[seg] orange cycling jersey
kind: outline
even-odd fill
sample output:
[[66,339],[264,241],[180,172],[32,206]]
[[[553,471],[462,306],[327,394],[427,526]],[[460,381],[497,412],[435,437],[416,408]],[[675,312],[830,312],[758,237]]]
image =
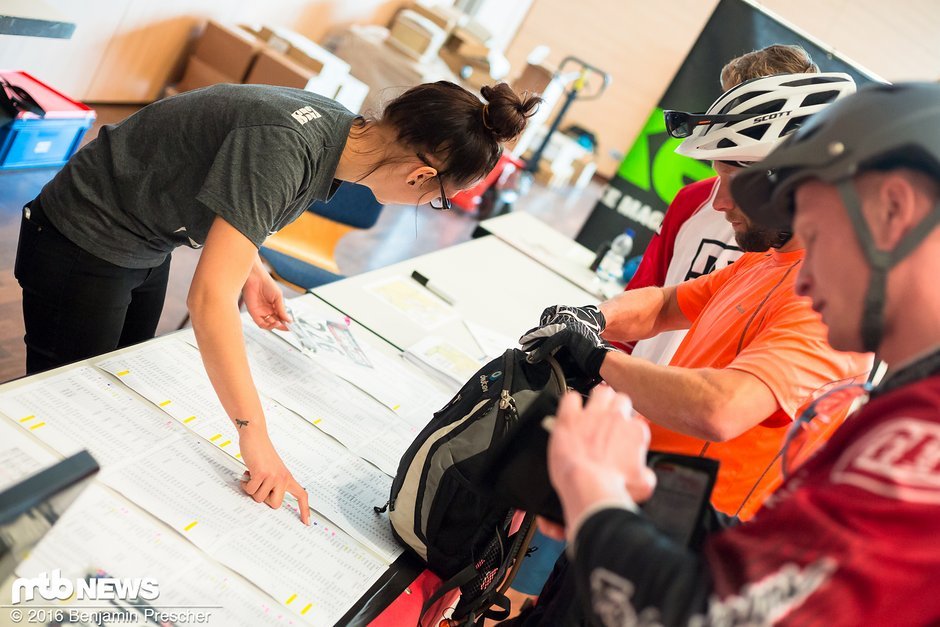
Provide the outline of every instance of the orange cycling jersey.
[[757,426],[726,442],[708,442],[651,424],[652,449],[695,455],[702,454],[720,460],[720,469],[712,500],[717,509],[746,519],[756,511],[762,501],[782,480],[778,456],[787,428],[803,406],[832,383],[864,378],[871,366],[870,356],[836,351],[826,342],[827,330],[819,315],[811,309],[810,300],[795,294],[795,283],[804,254],[803,250],[782,253],[776,250],[766,253],[748,253],[726,268],[681,284],[677,287],[677,301],[684,315],[693,323],[669,365],[690,368],[731,368],[752,374],[764,383],[776,398],[778,409]]

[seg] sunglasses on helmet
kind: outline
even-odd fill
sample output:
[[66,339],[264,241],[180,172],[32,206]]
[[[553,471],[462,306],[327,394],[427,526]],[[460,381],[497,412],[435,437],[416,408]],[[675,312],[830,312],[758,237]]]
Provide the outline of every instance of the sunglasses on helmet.
[[697,126],[744,121],[755,117],[761,114],[729,114],[719,115],[697,114],[671,110],[664,110],[664,117],[667,131],[671,137],[682,139],[690,136]]

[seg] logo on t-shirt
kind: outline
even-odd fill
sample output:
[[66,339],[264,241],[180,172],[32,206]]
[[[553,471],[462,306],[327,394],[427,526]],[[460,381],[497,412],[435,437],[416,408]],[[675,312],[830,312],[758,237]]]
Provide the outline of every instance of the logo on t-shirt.
[[844,452],[832,470],[832,482],[849,484],[885,497],[910,502],[933,504],[940,504],[940,424],[912,418],[902,418],[891,421],[876,428]]
[[304,124],[311,120],[320,118],[321,114],[308,105],[295,111],[291,114],[292,117],[303,125]]
[[717,269],[723,268],[730,264],[740,255],[741,249],[732,244],[713,239],[702,239],[689,267],[684,280],[690,280],[710,273]]

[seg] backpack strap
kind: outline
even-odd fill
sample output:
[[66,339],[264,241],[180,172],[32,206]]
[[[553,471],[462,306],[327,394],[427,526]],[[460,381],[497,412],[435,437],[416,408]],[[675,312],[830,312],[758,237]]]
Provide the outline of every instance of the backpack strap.
[[509,589],[517,574],[522,564],[522,559],[527,555],[531,541],[533,538],[537,527],[535,523],[535,514],[526,512],[517,534],[520,534],[521,541],[513,549],[514,561],[510,570],[503,582],[499,590],[501,596],[505,596],[505,592]]
[[[519,529],[513,536],[514,540],[509,552],[512,559],[512,565],[508,573],[501,567],[494,577],[494,584],[499,585],[499,589],[494,589],[478,598],[471,609],[467,609],[463,619],[459,619],[440,621],[442,625],[454,626],[461,625],[481,625],[483,619],[502,620],[508,617],[511,607],[506,593],[522,564],[522,559],[526,554],[536,529],[534,514],[526,512]],[[469,582],[479,575],[474,566],[469,565],[446,581],[441,586],[423,605],[418,623],[419,627],[424,627],[423,619],[426,612],[443,596]],[[493,605],[500,609],[492,609]],[[432,623],[427,627],[435,627]]]
[[440,587],[426,600],[421,609],[418,622],[418,627],[423,627],[423,621],[425,613],[439,600],[447,594],[469,582],[475,578],[478,574],[473,564],[470,564],[454,575],[442,583]]
[[565,376],[563,370],[557,360],[552,356],[546,356],[545,361],[549,364],[554,380],[555,380],[559,397],[563,395],[567,392],[567,385]]
[[[512,563],[507,573],[502,567],[494,577],[494,583],[498,588],[480,597],[475,608],[471,611],[472,625],[482,624],[481,619],[503,620],[508,617],[510,610],[510,603],[506,593],[510,587],[522,564],[522,560],[526,555],[536,529],[535,520],[535,514],[527,512],[524,517],[517,532],[513,536],[513,543],[510,548],[508,554],[509,559],[505,560],[504,565]],[[491,609],[494,605],[500,608],[499,610]]]
[[[483,624],[482,619],[487,619],[497,621],[502,621],[509,617],[511,609],[511,603],[508,597],[503,592],[497,592],[490,598],[491,602],[490,607],[484,610],[481,616],[477,620],[476,624]],[[493,609],[494,606],[500,609]]]

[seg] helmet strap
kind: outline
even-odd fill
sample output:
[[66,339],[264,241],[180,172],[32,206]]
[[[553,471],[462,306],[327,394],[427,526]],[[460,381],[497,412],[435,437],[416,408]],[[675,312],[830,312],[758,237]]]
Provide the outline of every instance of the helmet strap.
[[870,230],[861,210],[862,205],[853,178],[847,178],[836,183],[839,192],[862,250],[871,272],[868,288],[865,297],[861,325],[861,333],[864,351],[877,352],[883,337],[885,299],[888,272],[918,246],[940,221],[940,201],[934,208],[917,226],[906,234],[892,251],[884,251],[877,248]]
[[778,249],[784,246],[792,239],[793,235],[792,231],[786,230],[788,231],[777,231],[777,240],[772,246],[773,248]]

